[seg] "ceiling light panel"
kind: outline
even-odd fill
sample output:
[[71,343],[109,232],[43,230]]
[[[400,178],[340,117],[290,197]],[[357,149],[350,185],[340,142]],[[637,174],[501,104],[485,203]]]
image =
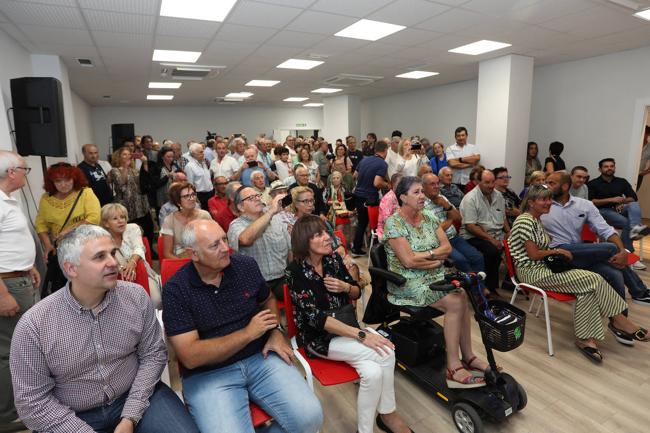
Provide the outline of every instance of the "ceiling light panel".
[[511,44],[494,41],[486,40],[483,40],[448,50],[448,52],[471,55],[478,55],[497,50],[511,46]]
[[302,102],[309,99],[310,98],[304,97],[289,97],[282,100],[285,102]]
[[336,33],[334,36],[373,41],[376,41],[394,33],[398,32],[406,28],[405,26],[370,20],[362,19],[355,23]]
[[226,95],[225,94],[225,98],[247,98],[253,96],[253,93],[247,92],[233,92]]
[[149,100],[172,100],[174,97],[174,95],[165,95],[153,94],[149,94],[151,95],[147,95],[146,99]]
[[418,79],[424,78],[432,76],[439,75],[439,73],[437,72],[422,71],[416,70],[417,71],[413,71],[406,73],[396,75],[397,78]]
[[646,9],[646,10],[641,11],[634,14],[634,16],[635,16],[642,19],[650,21],[650,9]]
[[161,82],[149,82],[148,88],[174,89],[177,89],[181,87],[182,83]]
[[310,60],[296,59],[288,59],[288,60],[276,66],[276,68],[289,69],[309,70],[320,65],[324,63],[323,61]]
[[160,16],[220,22],[224,21],[227,16],[233,7],[237,0],[162,0],[160,12]]
[[320,107],[324,105],[323,103],[306,103],[308,104],[303,104],[303,107]]
[[272,80],[251,80],[244,85],[248,86],[267,87],[271,87],[276,85],[276,84],[280,83],[280,81]]
[[334,88],[319,88],[311,91],[311,93],[318,93],[327,94],[334,93],[342,91],[342,89]]
[[170,61],[174,62],[195,63],[201,55],[201,52],[189,51],[168,50],[154,49],[152,61]]

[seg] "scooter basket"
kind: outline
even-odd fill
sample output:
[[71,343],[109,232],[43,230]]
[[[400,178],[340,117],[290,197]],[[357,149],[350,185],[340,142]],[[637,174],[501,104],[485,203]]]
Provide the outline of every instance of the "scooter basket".
[[497,351],[504,352],[510,351],[520,346],[524,340],[526,314],[518,308],[506,302],[498,300],[492,300],[488,302],[488,306],[496,316],[501,316],[508,314],[513,317],[504,323],[498,323],[481,312],[476,314],[476,316],[485,345]]

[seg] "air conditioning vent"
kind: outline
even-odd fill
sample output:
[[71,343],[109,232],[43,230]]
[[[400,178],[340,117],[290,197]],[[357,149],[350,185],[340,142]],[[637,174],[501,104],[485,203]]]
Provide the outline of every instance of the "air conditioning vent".
[[227,66],[213,65],[192,65],[169,63],[161,63],[162,68],[161,71],[161,77],[166,78],[170,78],[178,80],[196,80],[211,79],[220,74],[221,70],[225,69]]
[[93,60],[82,58],[76,58],[75,60],[77,61],[80,66],[85,67],[91,68],[95,66],[92,61]]
[[363,86],[371,84],[379,80],[383,79],[383,76],[371,76],[352,74],[341,73],[335,76],[325,79],[323,82],[334,87],[346,87]]

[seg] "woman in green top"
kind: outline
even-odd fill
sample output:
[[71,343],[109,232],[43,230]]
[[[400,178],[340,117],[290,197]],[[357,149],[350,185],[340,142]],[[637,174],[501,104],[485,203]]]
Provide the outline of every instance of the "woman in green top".
[[553,254],[561,254],[571,261],[573,257],[569,251],[561,249],[549,249],[550,239],[540,220],[541,215],[549,212],[552,201],[552,191],[544,185],[532,185],[528,191],[521,205],[522,214],[515,220],[508,242],[518,278],[523,282],[531,284],[545,290],[576,295],[574,318],[576,345],[586,356],[596,362],[602,362],[602,355],[598,349],[597,342],[604,339],[604,331],[601,318],[603,315],[610,318],[609,328],[617,337],[621,335],[628,336],[630,341],[636,340],[647,341],[646,330],[633,323],[621,313],[627,308],[626,303],[600,275],[586,270],[574,269],[559,273],[553,273],[544,263],[543,258]]
[[489,365],[475,356],[471,346],[471,330],[467,296],[464,291],[460,290],[447,293],[429,290],[429,284],[443,280],[444,274],[443,262],[451,252],[451,246],[437,218],[430,212],[424,209],[425,198],[420,177],[406,176],[400,180],[395,190],[399,208],[385,223],[382,241],[386,244],[388,269],[405,277],[407,282],[401,287],[388,283],[388,300],[395,305],[407,305],[421,307],[430,306],[445,312],[444,327],[444,334],[447,351],[447,385],[451,388],[472,388],[486,385],[483,376]]

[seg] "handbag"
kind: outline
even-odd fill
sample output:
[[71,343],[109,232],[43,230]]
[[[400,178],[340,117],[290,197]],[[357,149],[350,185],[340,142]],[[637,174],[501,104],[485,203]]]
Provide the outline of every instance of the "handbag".
[[334,309],[325,310],[324,313],[329,316],[349,326],[361,329],[357,320],[355,310],[353,304],[347,304],[342,307]]
[[554,273],[559,273],[567,271],[572,269],[571,264],[567,257],[561,254],[550,254],[552,255],[544,256],[543,260],[547,267]]

